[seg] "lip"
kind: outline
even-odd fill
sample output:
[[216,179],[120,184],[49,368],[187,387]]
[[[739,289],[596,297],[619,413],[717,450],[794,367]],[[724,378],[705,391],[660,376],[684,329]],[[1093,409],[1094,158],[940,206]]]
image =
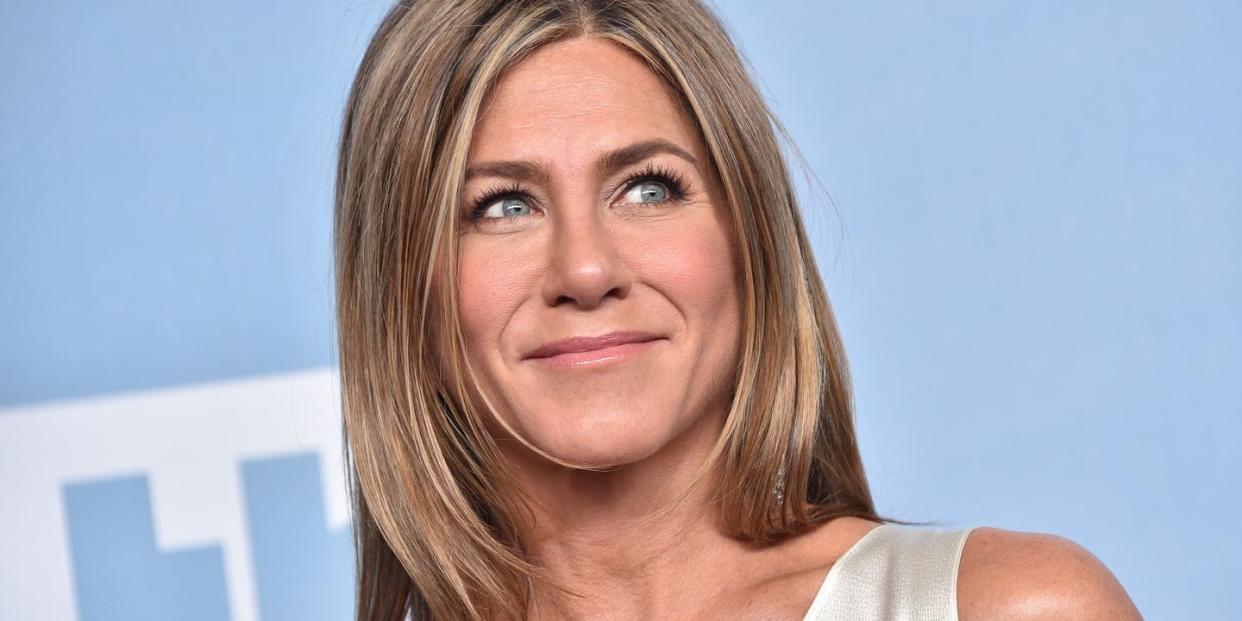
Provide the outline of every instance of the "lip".
[[556,366],[566,366],[573,367],[599,364],[627,358],[642,352],[663,337],[651,333],[635,331],[625,331],[590,337],[572,337],[547,343],[539,347],[527,355],[526,359]]

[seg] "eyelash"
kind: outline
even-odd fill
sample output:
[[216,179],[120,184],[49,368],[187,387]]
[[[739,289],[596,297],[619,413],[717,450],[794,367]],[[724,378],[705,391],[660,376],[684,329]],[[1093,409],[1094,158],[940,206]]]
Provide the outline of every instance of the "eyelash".
[[[688,187],[682,175],[662,165],[648,163],[643,168],[626,178],[622,185],[626,192],[643,183],[654,182],[664,185],[669,191],[669,198],[662,203],[684,200]],[[491,188],[475,201],[469,217],[471,221],[482,219],[483,213],[497,200],[508,198],[519,198],[530,199],[529,193],[518,183]],[[645,203],[649,205],[660,203]]]

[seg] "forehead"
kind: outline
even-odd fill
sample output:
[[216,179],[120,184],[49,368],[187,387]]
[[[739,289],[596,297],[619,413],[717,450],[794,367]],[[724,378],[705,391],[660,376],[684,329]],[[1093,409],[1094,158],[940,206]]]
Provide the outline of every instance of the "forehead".
[[652,137],[670,140],[701,157],[701,147],[690,121],[685,116],[672,90],[636,55],[613,42],[596,38],[580,38],[547,45],[505,72],[484,103],[471,148],[471,161],[499,159],[548,159],[585,157]]

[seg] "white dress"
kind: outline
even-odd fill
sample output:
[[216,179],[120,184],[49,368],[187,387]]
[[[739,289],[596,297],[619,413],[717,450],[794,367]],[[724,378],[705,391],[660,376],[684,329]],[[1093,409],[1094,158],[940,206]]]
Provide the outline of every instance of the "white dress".
[[803,621],[887,620],[916,621],[957,621],[957,577],[961,553],[971,528],[951,531],[929,530],[885,523],[869,531],[832,565]]

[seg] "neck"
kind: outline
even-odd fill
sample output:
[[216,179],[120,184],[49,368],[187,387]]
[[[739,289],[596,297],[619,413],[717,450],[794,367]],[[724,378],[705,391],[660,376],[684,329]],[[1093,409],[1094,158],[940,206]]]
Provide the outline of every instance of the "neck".
[[[708,457],[723,425],[722,412],[701,419],[654,455],[607,472],[567,469],[543,460],[524,459],[517,473],[518,481],[534,501],[531,517],[519,525],[532,558],[558,583],[581,598],[542,584],[535,584],[534,618],[665,618],[679,616],[711,593],[693,593],[694,588],[708,587],[722,579],[734,564],[727,561],[741,555],[743,545],[727,536],[718,526],[719,511],[714,500],[720,473],[719,463],[706,471],[697,482],[693,481]],[[719,574],[717,580],[704,580],[708,572]]]

